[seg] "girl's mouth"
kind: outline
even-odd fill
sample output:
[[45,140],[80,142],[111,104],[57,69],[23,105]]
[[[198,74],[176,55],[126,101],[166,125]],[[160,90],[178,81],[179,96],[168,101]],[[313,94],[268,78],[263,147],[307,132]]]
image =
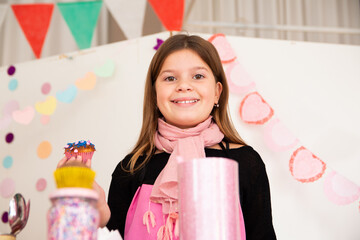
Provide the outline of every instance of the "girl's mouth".
[[172,100],[173,103],[179,103],[183,104],[194,103],[199,101],[199,99],[195,99],[191,100]]

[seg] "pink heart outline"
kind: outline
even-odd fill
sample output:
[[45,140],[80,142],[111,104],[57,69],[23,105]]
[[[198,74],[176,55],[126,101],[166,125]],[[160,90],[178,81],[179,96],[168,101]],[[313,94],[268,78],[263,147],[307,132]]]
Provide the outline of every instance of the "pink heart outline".
[[[321,178],[324,173],[326,169],[326,164],[320,159],[303,146],[300,147],[294,151],[290,159],[289,164],[289,168],[292,175],[296,180],[302,182],[302,183],[313,182]],[[309,175],[309,169],[310,170],[315,170],[313,169],[317,167],[314,172],[311,172],[310,175],[313,175],[311,176],[305,177],[304,175]],[[300,160],[304,161],[300,164],[296,162]],[[297,159],[297,157],[302,157],[302,159]],[[305,157],[309,157],[310,155],[311,159]],[[303,175],[303,176],[299,176],[299,175]],[[303,168],[306,167],[306,169]],[[305,156],[303,155],[306,154]]]
[[273,109],[270,106],[262,97],[258,92],[252,92],[247,95],[244,98],[241,102],[239,110],[241,119],[246,123],[250,124],[254,124],[261,125],[268,121],[273,115],[274,113]]
[[226,39],[224,34],[220,33],[219,33],[211,36],[208,40],[208,41],[212,43],[217,50],[222,63],[228,63],[232,62],[236,59],[236,55],[230,44]]

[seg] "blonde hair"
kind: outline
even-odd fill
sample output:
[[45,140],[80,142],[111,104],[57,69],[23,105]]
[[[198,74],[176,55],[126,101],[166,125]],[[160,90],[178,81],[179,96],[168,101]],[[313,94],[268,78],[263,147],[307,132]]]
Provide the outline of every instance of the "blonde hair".
[[[221,83],[223,87],[221,95],[218,103],[219,107],[213,109],[211,113],[213,119],[219,127],[228,142],[246,145],[237,132],[232,123],[228,110],[228,103],[229,91],[227,82],[220,58],[216,49],[210,42],[198,36],[193,35],[177,34],[167,39],[160,47],[155,54],[149,66],[146,78],[143,107],[143,119],[142,126],[138,140],[134,148],[131,153],[132,155],[129,162],[130,172],[134,172],[143,167],[156,151],[154,140],[154,136],[157,130],[158,118],[163,116],[156,105],[156,98],[155,83],[164,62],[167,57],[174,52],[184,49],[188,49],[193,51],[198,54],[201,58],[211,69],[216,81]],[[140,163],[136,163],[141,155],[146,155],[145,159]]]

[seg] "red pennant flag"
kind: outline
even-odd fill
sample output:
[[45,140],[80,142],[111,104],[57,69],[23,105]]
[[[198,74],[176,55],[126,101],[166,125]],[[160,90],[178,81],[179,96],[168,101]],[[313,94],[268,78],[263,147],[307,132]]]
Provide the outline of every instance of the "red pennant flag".
[[43,45],[48,29],[52,15],[54,4],[19,4],[11,6],[19,24],[21,27],[36,57],[40,58],[41,53]]
[[168,31],[179,31],[182,29],[184,10],[184,0],[148,0],[157,15],[162,23]]

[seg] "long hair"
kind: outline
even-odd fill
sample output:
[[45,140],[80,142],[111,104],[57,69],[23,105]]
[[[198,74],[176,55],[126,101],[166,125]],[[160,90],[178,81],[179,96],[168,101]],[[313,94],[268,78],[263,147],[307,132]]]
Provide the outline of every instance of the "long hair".
[[[171,54],[182,49],[188,49],[197,53],[200,57],[211,69],[216,81],[221,83],[223,87],[218,103],[219,107],[214,107],[211,113],[213,119],[219,127],[225,138],[228,142],[246,145],[239,135],[234,127],[230,118],[228,106],[229,91],[227,82],[220,58],[216,49],[210,42],[198,36],[193,35],[177,34],[169,38],[162,44],[153,57],[148,70],[145,85],[145,89],[143,107],[143,120],[139,138],[134,148],[131,152],[132,156],[129,162],[130,172],[134,172],[143,167],[156,151],[154,140],[154,136],[157,130],[158,120],[162,115],[156,105],[157,97],[156,99],[155,82],[160,72],[165,59]],[[145,159],[140,163],[136,162],[141,155],[145,155]]]

